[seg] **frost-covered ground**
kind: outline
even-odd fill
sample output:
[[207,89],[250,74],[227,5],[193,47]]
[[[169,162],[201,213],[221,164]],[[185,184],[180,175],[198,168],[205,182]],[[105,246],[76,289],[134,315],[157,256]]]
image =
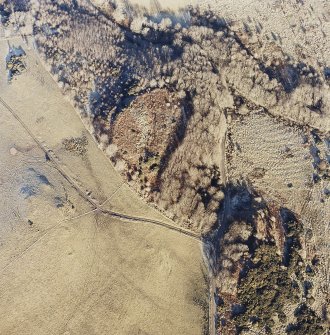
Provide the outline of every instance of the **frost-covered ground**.
[[[219,334],[250,334],[255,331],[263,334],[271,329],[274,334],[324,334],[322,326],[326,321],[329,280],[329,261],[327,243],[329,232],[329,134],[330,128],[329,3],[321,0],[297,1],[198,1],[199,7],[176,11],[189,2],[180,2],[114,1],[97,0],[68,1],[34,0],[33,5],[34,44],[45,66],[59,85],[63,94],[77,110],[91,134],[125,180],[135,190],[136,194],[125,184],[107,204],[108,208],[122,211],[129,210],[142,215],[148,206],[140,200],[128,205],[128,198],[138,199],[138,194],[161,211],[177,225],[201,235],[214,245],[216,253],[204,250],[213,262],[215,278],[211,286],[217,289],[218,300]],[[95,149],[83,163],[74,154],[85,154],[87,134],[66,127],[45,129],[36,126],[37,133],[49,139],[58,139],[63,129],[73,137],[66,136],[60,156],[69,172],[80,181],[81,175],[89,187],[87,192],[102,202],[112,195],[113,184],[121,183],[118,175],[112,180],[113,167],[105,170],[104,180],[89,175],[87,161],[99,175],[105,167],[94,159]],[[31,91],[25,90],[17,94],[4,90],[11,97],[13,105],[23,109],[25,101],[30,101]],[[23,20],[29,11],[9,17],[14,26],[21,23],[19,31],[26,33]],[[68,116],[61,109],[46,114],[55,125],[58,116],[69,124]],[[26,71],[18,71],[17,80],[26,79]],[[37,97],[46,105],[49,97],[41,94]],[[32,191],[39,191],[50,186],[38,184]],[[23,196],[30,195],[32,189],[23,187]],[[148,6],[149,11],[139,8],[136,4]],[[250,271],[251,262],[255,263],[255,271]],[[34,126],[33,119],[27,118],[28,124]],[[29,173],[28,182],[36,175]],[[171,5],[172,12],[163,11]],[[15,153],[13,145],[8,151]],[[153,215],[162,216],[153,210]]]

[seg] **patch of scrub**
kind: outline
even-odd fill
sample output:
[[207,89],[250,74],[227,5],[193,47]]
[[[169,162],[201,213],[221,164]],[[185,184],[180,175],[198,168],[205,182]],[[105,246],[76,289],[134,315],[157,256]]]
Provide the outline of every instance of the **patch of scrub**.
[[87,148],[88,142],[87,138],[84,134],[83,136],[74,138],[67,138],[62,141],[62,143],[66,151],[72,152],[73,154],[80,155],[85,155],[87,151]]
[[63,199],[63,198],[59,196],[55,196],[54,201],[55,206],[58,208],[59,208],[63,207],[65,202],[66,202],[66,199]]
[[10,47],[8,55],[6,57],[6,68],[8,71],[8,81],[11,81],[15,76],[19,75],[23,72],[24,72],[26,68],[26,63],[25,65],[24,59],[26,55],[24,50],[23,50],[21,46],[17,47]]

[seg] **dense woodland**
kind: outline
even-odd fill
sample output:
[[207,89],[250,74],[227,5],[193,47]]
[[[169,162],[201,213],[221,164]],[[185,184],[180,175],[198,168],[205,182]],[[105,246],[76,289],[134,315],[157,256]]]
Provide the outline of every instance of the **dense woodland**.
[[[118,20],[118,9],[109,4],[105,12],[100,12],[87,1],[82,1],[80,5],[67,1],[42,1],[34,10],[35,16],[34,31],[39,49],[54,76],[88,123],[97,138],[102,139],[103,146],[114,136],[112,128],[118,114],[130,105],[134,99],[155,89],[162,88],[175,93],[183,99],[182,120],[175,136],[175,143],[168,143],[169,148],[159,160],[157,182],[144,197],[154,203],[168,215],[180,224],[206,234],[216,222],[220,201],[223,197],[221,186],[223,182],[219,169],[220,149],[215,143],[219,143],[219,128],[221,113],[229,114],[239,107],[243,98],[248,98],[250,109],[266,108],[276,114],[280,106],[288,103],[288,99],[295,101],[294,108],[305,110],[310,95],[312,106],[322,87],[322,75],[306,65],[298,63],[279,52],[274,54],[274,59],[259,60],[230,28],[227,22],[209,12],[201,13],[196,9],[189,11],[189,22],[184,18],[162,13],[156,20],[145,15],[132,18],[132,14],[125,20]],[[137,190],[145,189],[147,185],[135,185]],[[321,113],[327,102],[318,105]],[[142,183],[148,183],[148,176],[143,176]],[[120,148],[113,160],[120,158]],[[298,100],[304,93],[304,101]],[[313,114],[309,109],[307,117]]]

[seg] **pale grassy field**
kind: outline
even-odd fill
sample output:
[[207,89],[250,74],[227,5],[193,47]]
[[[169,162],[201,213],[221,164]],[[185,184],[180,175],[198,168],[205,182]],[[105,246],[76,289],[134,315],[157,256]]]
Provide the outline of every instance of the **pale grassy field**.
[[[199,242],[176,232],[149,224],[120,221],[95,212],[90,213],[92,207],[57,170],[58,165],[75,185],[89,194],[93,202],[102,203],[107,200],[106,207],[119,209],[127,214],[165,220],[161,214],[150,208],[123,186],[121,179],[85,129],[77,114],[64,98],[54,82],[35,56],[33,50],[29,51],[20,39],[9,41],[14,46],[22,45],[28,55],[26,59],[27,71],[8,84],[4,61],[9,48],[6,41],[0,41],[0,96],[15,112],[28,128],[30,134],[8,110],[0,104],[0,156],[0,183],[1,187],[0,220],[0,334],[33,334],[169,334],[202,334],[204,312],[198,302],[208,302],[207,287],[204,278],[204,266]],[[76,155],[63,149],[63,139],[86,136],[88,143],[85,155]],[[31,133],[55,158],[56,164],[46,159],[44,152],[32,138]]]

